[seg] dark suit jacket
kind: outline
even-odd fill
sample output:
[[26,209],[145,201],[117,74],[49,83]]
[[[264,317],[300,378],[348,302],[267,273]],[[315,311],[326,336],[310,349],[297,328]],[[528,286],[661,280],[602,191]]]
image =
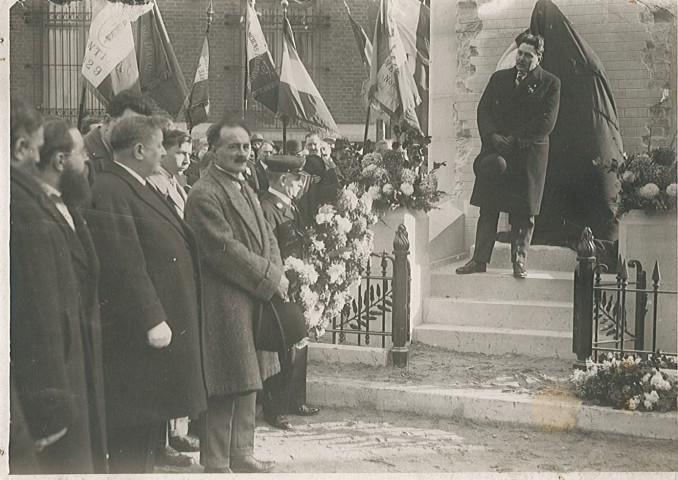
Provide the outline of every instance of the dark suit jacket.
[[[149,188],[143,185],[117,164],[113,164],[98,175],[93,191],[93,205],[86,215],[101,264],[100,289],[101,314],[104,345],[104,375],[106,383],[106,412],[109,426],[149,423],[185,416],[195,416],[206,408],[201,352],[200,289],[197,242],[191,229]],[[147,330],[166,321],[173,333],[170,345],[161,349],[150,347],[147,342]]]
[[246,185],[241,193],[237,181],[211,164],[208,170],[190,190],[185,210],[186,220],[193,228],[199,240],[203,277],[206,341],[206,377],[209,396],[255,391],[262,389],[262,380],[280,370],[275,354],[268,355],[272,360],[270,366],[260,365],[254,345],[253,323],[260,310],[260,303],[272,298],[283,275],[280,254],[274,234],[265,219],[255,193]]
[[38,454],[37,472],[57,474],[66,473],[94,473],[88,404],[96,405],[96,399],[89,396],[86,360],[83,350],[82,321],[84,314],[78,295],[79,289],[70,250],[61,221],[65,221],[52,202],[42,191],[38,183],[25,173],[11,168],[10,234],[11,336],[11,369],[17,392],[32,439],[45,438],[67,428],[65,436]]
[[292,256],[296,258],[302,258],[304,253],[303,236],[302,230],[303,225],[300,213],[298,207],[295,211],[292,207],[270,192],[266,191],[261,193],[260,198],[262,210],[265,218],[272,227],[278,243],[282,259]]
[[515,87],[516,68],[497,71],[491,77],[478,105],[477,120],[482,143],[481,151],[476,161],[488,153],[495,151],[490,141],[490,136],[495,133],[516,138],[517,145],[512,154],[504,155],[508,166],[505,175],[497,182],[476,178],[470,204],[505,212],[527,215],[537,215],[540,209],[548,160],[549,136],[555,125],[558,113],[560,94],[560,80],[537,65],[523,80],[519,86]]

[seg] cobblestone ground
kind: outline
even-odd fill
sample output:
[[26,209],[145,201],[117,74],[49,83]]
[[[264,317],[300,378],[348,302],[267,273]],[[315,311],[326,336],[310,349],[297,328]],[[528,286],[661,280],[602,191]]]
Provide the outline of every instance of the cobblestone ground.
[[[290,417],[295,429],[286,432],[274,429],[258,419],[255,453],[258,458],[277,461],[277,473],[358,473],[384,473],[505,472],[663,472],[678,471],[678,442],[642,439],[615,435],[574,432],[550,432],[527,427],[498,424],[476,424],[471,422],[387,412],[323,408],[320,415],[308,418]],[[198,465],[198,454],[191,454],[197,465],[182,469],[157,468],[156,473],[201,473],[203,468]],[[620,478],[613,474],[604,478]],[[635,478],[650,478],[639,474]]]

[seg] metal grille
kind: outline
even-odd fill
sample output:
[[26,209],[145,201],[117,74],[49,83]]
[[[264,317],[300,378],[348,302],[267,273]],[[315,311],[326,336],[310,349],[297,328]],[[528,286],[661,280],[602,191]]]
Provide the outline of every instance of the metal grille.
[[[42,82],[39,82],[37,88],[41,90],[36,97],[44,114],[62,116],[73,120],[77,120],[84,79],[80,74],[91,17],[91,0],[80,1],[63,6],[56,5],[50,2],[44,2],[41,6],[42,39],[41,66]],[[99,115],[104,113],[106,107],[88,90],[85,95],[84,111],[85,115]]]

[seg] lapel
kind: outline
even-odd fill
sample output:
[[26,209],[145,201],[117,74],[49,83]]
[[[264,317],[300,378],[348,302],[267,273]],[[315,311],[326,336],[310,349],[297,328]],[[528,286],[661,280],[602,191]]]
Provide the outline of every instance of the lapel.
[[[86,223],[80,212],[75,209],[69,209],[73,218],[76,229],[77,236],[79,239],[79,248],[72,248],[71,250],[78,260],[93,273],[92,278],[96,278],[98,275],[99,267],[98,258],[96,254],[94,245]],[[68,242],[72,244],[74,242]]]
[[[538,64],[523,80],[517,87],[514,87],[514,95],[519,102],[529,99],[534,93],[540,89],[543,84],[543,71]],[[513,78],[515,79],[515,74]]]
[[255,205],[254,195],[248,195],[251,190],[244,182],[242,193],[238,187],[237,182],[228,175],[211,166],[209,171],[212,176],[225,192],[229,198],[235,210],[253,235],[261,248],[264,245],[262,237],[261,221],[263,217],[259,221],[257,214],[261,215],[261,213],[250,207],[243,194],[247,196],[253,206]]
[[154,190],[142,184],[136,179],[131,176],[125,169],[114,163],[109,166],[105,166],[105,170],[119,177],[128,184],[140,200],[141,200],[169,221],[174,228],[178,230],[183,237],[188,238],[183,221],[178,216],[172,207],[169,206],[161,197],[159,193],[154,193]]

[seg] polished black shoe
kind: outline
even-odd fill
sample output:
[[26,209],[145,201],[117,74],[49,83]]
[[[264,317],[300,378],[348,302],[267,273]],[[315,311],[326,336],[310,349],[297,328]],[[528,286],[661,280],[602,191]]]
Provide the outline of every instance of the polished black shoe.
[[261,473],[268,472],[274,469],[276,465],[275,462],[269,461],[261,461],[256,459],[251,455],[248,456],[232,458],[230,462],[231,470],[235,473]]
[[317,415],[319,412],[319,408],[314,407],[310,407],[304,404],[294,409],[293,408],[293,413],[300,416],[310,416]]
[[173,436],[169,437],[169,443],[171,447],[180,452],[200,452],[200,442],[198,438],[190,435],[181,436]]
[[463,266],[456,269],[456,273],[461,275],[475,273],[481,273],[486,272],[486,263],[482,262],[478,262],[474,260],[471,260]]
[[158,466],[181,467],[188,467],[193,465],[193,459],[189,456],[180,453],[170,446],[156,450],[155,459],[155,465]]
[[208,473],[206,474],[213,473],[225,474],[228,473],[235,473],[231,469],[227,467],[219,468],[208,467],[204,467],[204,473]]
[[516,278],[523,279],[527,278],[527,271],[526,271],[524,263],[520,261],[518,261],[513,263],[513,276]]
[[501,231],[496,234],[495,241],[499,243],[510,244],[512,243],[512,239],[511,232],[509,231]]
[[269,424],[275,428],[283,430],[288,430],[292,429],[292,425],[285,415],[270,415],[264,414],[264,420]]

